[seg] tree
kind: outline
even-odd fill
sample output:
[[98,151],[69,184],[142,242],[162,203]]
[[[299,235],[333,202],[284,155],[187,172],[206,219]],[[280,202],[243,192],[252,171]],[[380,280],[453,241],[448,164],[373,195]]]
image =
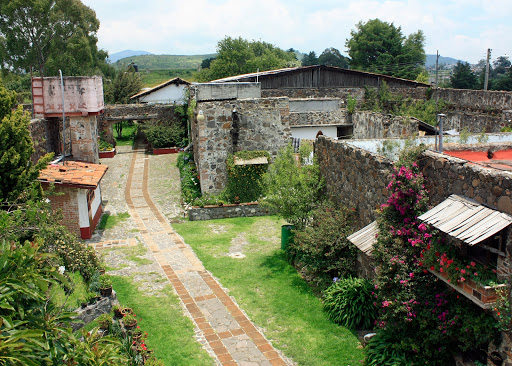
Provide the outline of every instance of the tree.
[[499,56],[493,63],[494,72],[494,76],[496,76],[500,74],[505,74],[510,67],[511,67],[511,63],[508,56]]
[[210,57],[212,58],[206,58],[202,60],[201,65],[201,69],[209,68],[211,64],[212,61],[216,59],[215,57]]
[[[53,156],[53,154],[48,154],[42,158],[34,166],[30,159],[35,150],[29,133],[30,116],[23,112],[21,105],[15,112],[6,114],[0,122],[0,183],[0,202],[7,201],[13,201],[19,198],[22,193],[34,193],[27,190],[40,187],[36,180],[41,170],[44,169]],[[0,88],[1,91],[6,89]]]
[[318,58],[318,63],[321,65],[333,66],[343,68],[349,68],[349,59],[341,54],[339,50],[331,47],[324,50]]
[[314,51],[312,51],[307,54],[306,53],[302,59],[302,66],[307,66],[318,65],[319,61]]
[[300,150],[300,167],[295,157],[293,147],[289,143],[285,148],[281,149],[274,161],[269,167],[263,179],[265,197],[261,203],[301,231],[311,219],[311,213],[317,206],[320,202],[321,191],[324,186],[324,181],[320,174],[320,170],[316,160],[314,157],[312,164],[308,165],[312,148],[306,144],[302,144]]
[[373,19],[365,23],[359,22],[356,26],[356,30],[351,30],[351,38],[346,40],[346,46],[349,50],[350,64],[352,68],[360,70],[381,73],[392,76],[406,78],[414,80],[420,74],[426,59],[424,48],[425,37],[421,30],[406,37],[402,34],[401,27],[395,27],[393,23],[384,22],[378,19]]
[[86,6],[79,0],[0,0],[0,40],[2,51],[2,60],[5,65],[16,70],[28,72],[33,65],[45,74],[56,74],[58,69],[62,69],[64,73],[70,75],[88,74],[108,70],[108,66],[105,61],[107,55],[105,51],[98,51],[96,33],[99,27],[99,22],[93,10]]
[[130,66],[124,71],[119,71],[111,83],[104,86],[106,103],[111,104],[128,104],[130,101],[130,97],[140,92],[143,85],[139,73],[135,72],[134,67]]
[[211,61],[209,69],[202,69],[198,76],[201,81],[207,81],[226,77],[230,76],[269,70],[298,65],[294,53],[287,52],[271,44],[261,41],[249,41],[240,37],[236,38],[227,37],[217,43],[217,58]]
[[454,67],[452,76],[450,77],[450,81],[452,88],[461,89],[473,89],[477,87],[478,83],[477,77],[471,69],[469,63],[465,62],[458,61],[455,67]]

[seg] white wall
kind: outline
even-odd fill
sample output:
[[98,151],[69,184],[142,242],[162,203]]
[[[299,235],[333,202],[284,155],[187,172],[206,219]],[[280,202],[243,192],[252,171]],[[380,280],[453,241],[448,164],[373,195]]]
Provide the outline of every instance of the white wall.
[[88,210],[87,201],[87,195],[86,197],[87,190],[83,189],[78,189],[77,200],[78,200],[79,218],[79,224],[80,228],[86,228],[90,227]]
[[178,85],[174,84],[170,84],[153,92],[138,98],[140,103],[151,103],[174,104],[172,103],[180,104],[184,104],[184,92],[186,85],[182,84]]
[[312,127],[291,127],[292,138],[311,139],[315,139],[318,132],[322,131],[323,135],[328,137],[337,138],[337,127],[333,126],[316,126]]
[[91,211],[92,217],[93,219],[98,209],[101,204],[101,193],[100,186],[98,185],[95,191],[95,195],[93,201],[91,205]]

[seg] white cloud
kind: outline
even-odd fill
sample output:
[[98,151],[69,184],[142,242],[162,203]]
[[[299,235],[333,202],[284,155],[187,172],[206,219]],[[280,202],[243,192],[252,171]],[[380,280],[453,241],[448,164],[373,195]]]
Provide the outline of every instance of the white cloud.
[[332,0],[319,0],[315,2],[303,0],[263,0],[259,1],[239,0],[206,0],[184,1],[147,0],[143,2],[130,0],[82,0],[85,4],[94,9],[101,22],[99,34],[99,46],[113,52],[129,49],[145,50],[154,53],[182,54],[213,53],[218,41],[228,35],[266,41],[284,48],[292,47],[303,52],[314,50],[320,54],[326,47],[335,47],[345,52],[345,41],[358,22],[376,18],[401,26],[403,33],[407,35],[420,29],[425,32],[427,54],[439,50],[441,54],[474,62],[478,61],[487,48],[503,49],[507,53],[511,43],[511,29],[506,16],[512,13],[512,2],[508,0],[432,0],[428,2],[419,0],[348,0],[343,2]]

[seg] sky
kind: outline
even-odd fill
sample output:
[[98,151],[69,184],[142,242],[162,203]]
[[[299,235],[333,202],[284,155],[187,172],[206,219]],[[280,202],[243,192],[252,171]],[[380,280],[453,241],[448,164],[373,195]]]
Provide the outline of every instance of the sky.
[[293,48],[304,53],[315,51],[318,57],[325,48],[334,47],[347,56],[346,41],[358,22],[377,18],[400,27],[405,36],[422,29],[426,37],[425,49],[427,54],[436,54],[437,50],[441,55],[475,63],[486,57],[487,48],[492,49],[491,58],[495,60],[498,56],[512,55],[512,0],[348,0],[180,0],[81,0],[84,4],[93,9],[101,23],[98,35],[98,46],[111,54],[128,49],[148,51],[154,54],[186,55],[215,53],[217,42],[227,36],[264,41],[285,49]]

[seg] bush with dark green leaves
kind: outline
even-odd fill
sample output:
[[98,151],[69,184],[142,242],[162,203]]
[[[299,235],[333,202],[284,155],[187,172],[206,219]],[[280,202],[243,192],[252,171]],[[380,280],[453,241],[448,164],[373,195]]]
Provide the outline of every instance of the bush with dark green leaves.
[[290,244],[287,255],[296,265],[302,267],[307,273],[316,277],[318,281],[330,282],[335,277],[346,277],[355,274],[355,267],[357,250],[353,244],[348,241],[347,236],[352,233],[353,210],[345,208],[336,208],[332,203],[323,203],[311,213],[311,223],[303,229],[295,230],[294,240]]
[[169,126],[153,125],[145,129],[145,133],[148,141],[153,148],[162,148],[179,147],[183,147],[187,145],[188,141],[185,135],[185,128],[177,124],[174,124]]
[[371,329],[378,314],[378,309],[375,305],[375,296],[372,283],[366,279],[349,277],[347,278],[335,278],[333,283],[323,293],[324,300],[323,303],[324,310],[332,321],[345,327],[352,329]]
[[406,357],[406,356],[396,345],[396,337],[394,337],[388,331],[382,330],[370,339],[365,349],[365,366],[412,366],[417,365]]

